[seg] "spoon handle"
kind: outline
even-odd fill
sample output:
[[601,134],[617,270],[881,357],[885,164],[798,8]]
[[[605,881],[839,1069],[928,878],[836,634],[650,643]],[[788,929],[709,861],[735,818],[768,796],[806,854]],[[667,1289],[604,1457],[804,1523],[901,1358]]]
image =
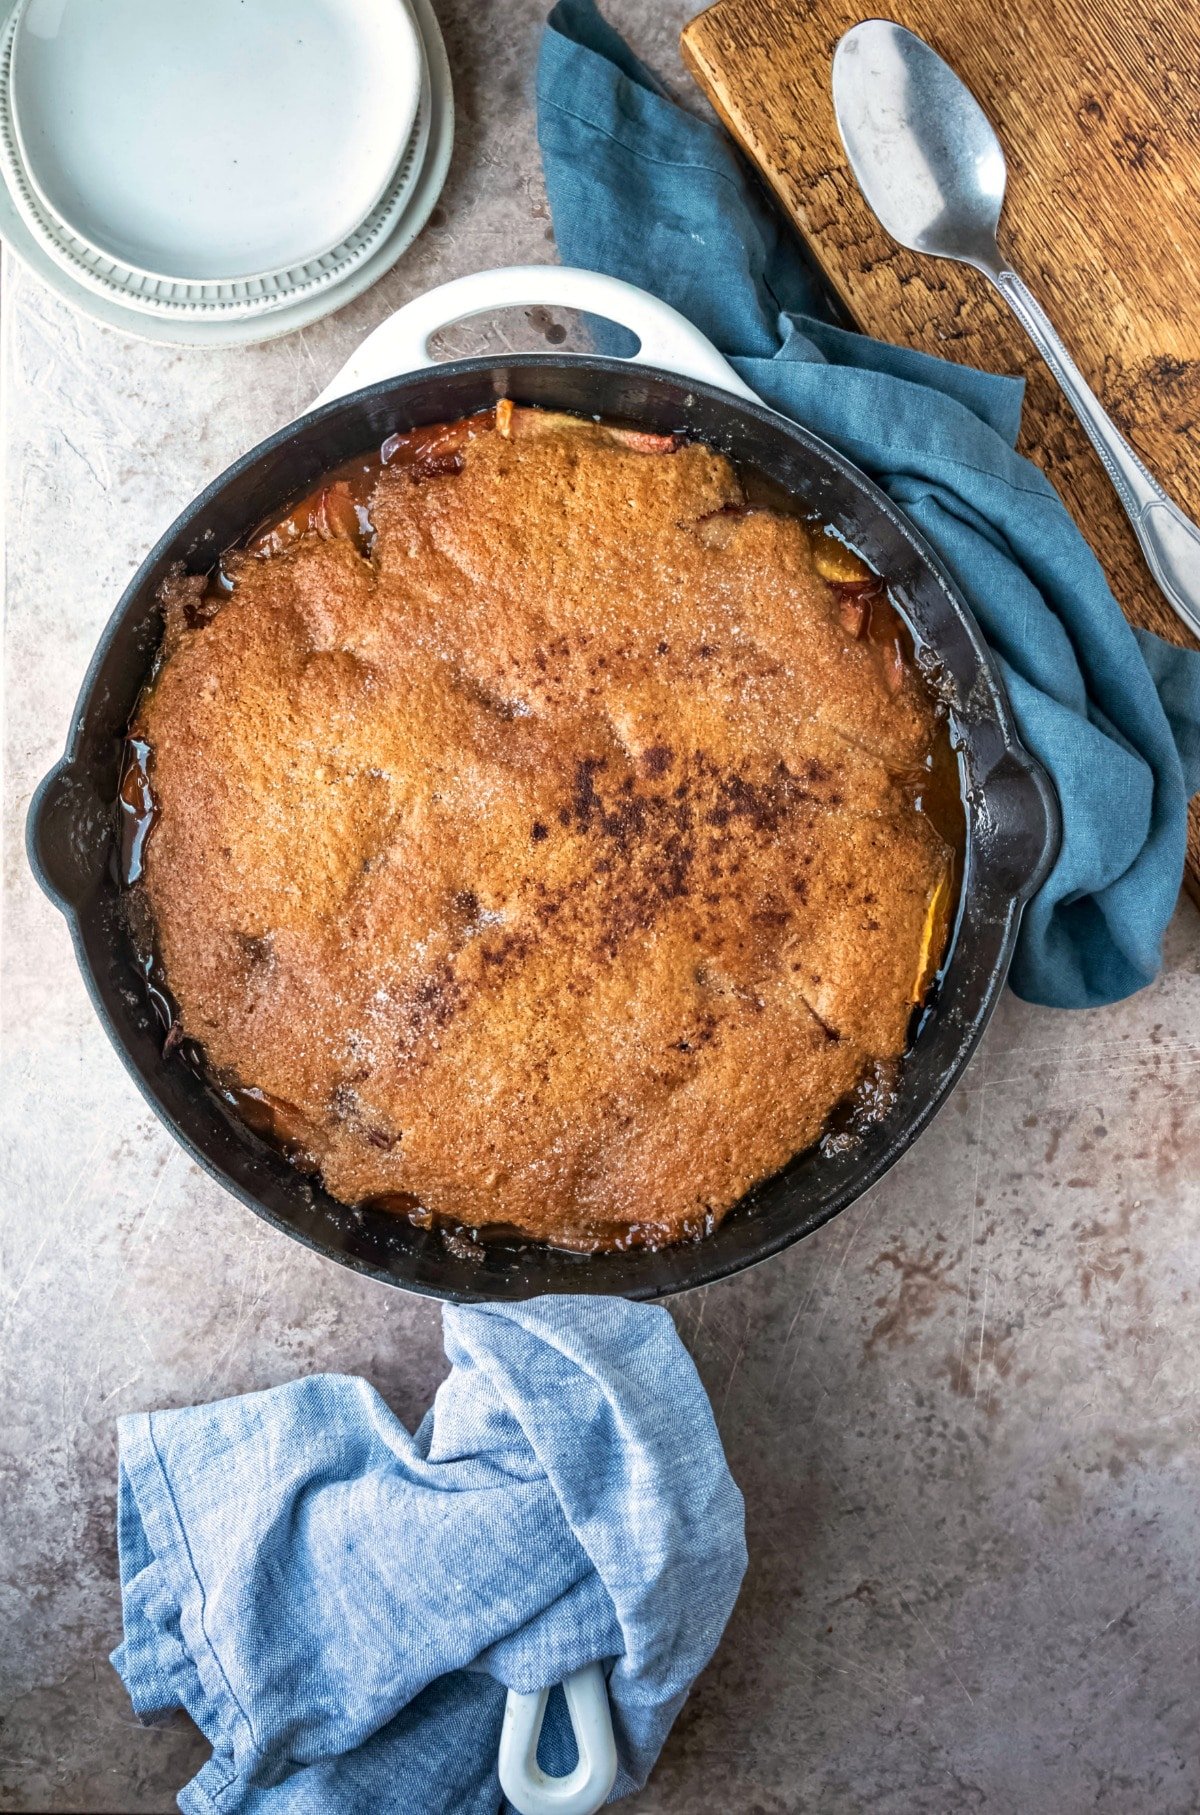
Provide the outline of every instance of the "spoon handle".
[[1073,407],[1098,454],[1129,517],[1154,578],[1179,617],[1200,637],[1200,531],[1171,499],[1117,429],[1080,372],[1043,309],[1018,274],[1000,261],[983,268],[1033,341]]

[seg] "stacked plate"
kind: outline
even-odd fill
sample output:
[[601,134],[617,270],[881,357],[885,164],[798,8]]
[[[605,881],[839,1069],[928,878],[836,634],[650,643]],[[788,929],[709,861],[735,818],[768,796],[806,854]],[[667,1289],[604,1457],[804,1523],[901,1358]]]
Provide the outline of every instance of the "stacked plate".
[[15,0],[0,28],[0,234],[61,293],[111,324],[148,337],[197,345],[229,345],[289,333],[351,300],[394,263],[424,224],[443,185],[453,139],[453,103],[444,46],[428,0],[151,0]]

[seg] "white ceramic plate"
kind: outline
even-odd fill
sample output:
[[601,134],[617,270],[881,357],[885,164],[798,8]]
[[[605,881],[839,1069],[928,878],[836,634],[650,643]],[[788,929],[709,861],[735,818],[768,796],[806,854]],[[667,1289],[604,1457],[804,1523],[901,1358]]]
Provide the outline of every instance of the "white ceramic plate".
[[[335,287],[305,296],[278,309],[248,317],[191,320],[133,312],[124,301],[89,291],[55,262],[15,204],[7,183],[0,183],[0,238],[49,288],[67,302],[115,330],[148,340],[183,346],[210,349],[262,342],[300,330],[355,299],[394,265],[425,224],[444,185],[453,146],[453,97],[450,72],[437,20],[429,0],[409,0],[426,53],[431,97],[430,139],[425,159],[415,176],[406,206],[393,231],[371,250],[369,256]],[[13,6],[0,0],[0,18],[12,18]]]
[[392,179],[413,130],[420,95],[421,47],[405,0],[24,0],[17,13],[11,76],[12,115],[20,156],[44,207],[84,245],[137,273],[188,283],[247,281],[314,262],[345,242],[375,210]]
[[11,111],[11,67],[17,21],[15,15],[0,38],[0,167],[17,207],[52,258],[63,270],[97,294],[109,296],[138,311],[193,321],[247,316],[278,309],[345,280],[393,230],[408,205],[410,191],[426,156],[431,122],[431,96],[424,52],[419,46],[422,86],[416,121],[400,165],[377,208],[342,245],[307,265],[240,282],[195,284],[147,276],[94,251],[49,213],[32,187],[19,151]]

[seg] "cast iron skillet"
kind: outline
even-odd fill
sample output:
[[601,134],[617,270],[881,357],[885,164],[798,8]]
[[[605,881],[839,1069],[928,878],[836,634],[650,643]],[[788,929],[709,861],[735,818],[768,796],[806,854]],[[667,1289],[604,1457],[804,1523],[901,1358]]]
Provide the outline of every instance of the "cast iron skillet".
[[[100,639],[82,686],[65,755],[38,787],[28,815],[28,852],[37,879],[66,917],[85,984],[109,1038],[151,1105],[198,1164],[272,1225],[343,1264],[406,1289],[453,1300],[514,1299],[541,1292],[609,1292],[645,1300],[708,1283],[764,1259],[818,1228],[872,1185],[916,1138],[960,1077],[1003,987],[1023,906],[1053,864],[1060,836],[1057,802],[1045,774],[1019,744],[1001,682],[964,601],[928,546],[881,491],[825,443],[756,402],[695,329],[639,291],[585,273],[539,268],[462,280],[411,305],[372,337],[379,357],[419,365],[430,330],[490,304],[567,302],[628,322],[642,337],[641,363],[576,355],[476,358],[410,372],[337,397],[261,444],[205,489],[167,531],[131,581]],[[706,1240],[662,1251],[574,1256],[532,1245],[489,1245],[482,1261],[459,1258],[434,1234],[391,1216],[344,1207],[232,1119],[192,1069],[162,1057],[162,1036],[122,920],[115,862],[115,802],[123,737],[162,632],[155,591],[173,561],[206,571],[221,552],[312,489],[328,469],[402,429],[472,414],[502,397],[698,438],[785,487],[882,571],[921,643],[936,656],[965,776],[969,842],[951,959],[903,1069],[897,1104],[887,1117],[837,1154],[808,1151],[755,1191]],[[359,384],[367,372],[365,347],[342,377]],[[713,374],[718,384],[678,376],[663,363]]]

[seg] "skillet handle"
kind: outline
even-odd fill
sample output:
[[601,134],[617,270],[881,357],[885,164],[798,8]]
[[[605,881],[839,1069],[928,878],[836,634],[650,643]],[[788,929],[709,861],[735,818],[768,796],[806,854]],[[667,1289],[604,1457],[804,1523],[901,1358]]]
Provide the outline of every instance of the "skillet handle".
[[498,1757],[498,1774],[503,1793],[519,1815],[593,1815],[606,1802],[615,1780],[618,1763],[604,1673],[599,1663],[592,1663],[568,1676],[562,1685],[577,1747],[579,1761],[571,1772],[559,1778],[546,1775],[537,1763],[537,1752],[549,1690],[528,1694],[508,1691]]
[[428,341],[441,329],[467,317],[512,307],[555,306],[575,308],[617,323],[633,332],[642,344],[631,360],[705,382],[751,401],[759,401],[714,346],[681,314],[652,295],[624,281],[579,268],[546,265],[509,267],[468,275],[443,284],[408,303],[376,328],[316,400],[314,409],[375,383],[437,364],[428,353]]

